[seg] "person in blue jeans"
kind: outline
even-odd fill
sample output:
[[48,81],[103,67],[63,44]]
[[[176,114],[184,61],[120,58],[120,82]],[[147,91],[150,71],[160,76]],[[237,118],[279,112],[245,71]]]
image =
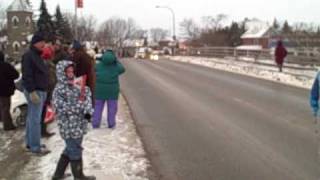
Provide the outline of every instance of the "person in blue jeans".
[[109,128],[115,128],[116,124],[116,116],[118,108],[118,101],[120,89],[119,76],[125,72],[125,69],[121,63],[117,59],[113,51],[109,50],[102,56],[101,62],[96,65],[96,75],[95,98],[95,108],[94,117],[92,123],[93,128],[99,128],[102,116],[102,112],[107,102],[108,114],[107,120]]
[[95,176],[85,176],[83,172],[83,162],[82,153],[83,149],[82,144],[83,138],[88,129],[88,122],[90,121],[93,111],[91,93],[89,86],[82,87],[78,87],[75,82],[74,66],[73,62],[64,60],[58,63],[56,68],[57,82],[56,86],[53,92],[52,104],[55,111],[60,134],[65,143],[66,146],[59,159],[56,170],[53,176],[52,180],[59,180],[64,178],[65,171],[69,163],[71,164],[71,170],[75,180],[95,180]]
[[34,34],[31,41],[31,45],[28,51],[22,55],[22,82],[24,90],[25,95],[28,103],[28,107],[26,125],[26,134],[25,138],[26,144],[27,149],[33,153],[39,155],[45,155],[51,152],[46,149],[44,145],[41,145],[41,118],[42,110],[44,103],[46,99],[48,86],[48,69],[41,57],[42,50],[45,44],[44,38],[40,32]]

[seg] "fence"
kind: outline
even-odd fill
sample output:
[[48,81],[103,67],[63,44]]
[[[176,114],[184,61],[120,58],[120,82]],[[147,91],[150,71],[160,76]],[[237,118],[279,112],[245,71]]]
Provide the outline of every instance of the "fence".
[[[256,63],[268,65],[274,65],[274,50],[245,50],[233,48],[223,47],[205,47],[203,48],[190,48],[184,51],[179,51],[178,53],[179,55],[194,56],[210,57],[223,58],[233,58],[237,60],[243,60],[243,58],[251,58]],[[293,65],[308,66],[312,66],[308,68],[311,68],[316,66],[320,66],[320,51],[315,51],[312,53],[307,53],[306,51],[296,50],[289,50],[288,56],[285,61],[287,66],[293,68],[300,68]]]

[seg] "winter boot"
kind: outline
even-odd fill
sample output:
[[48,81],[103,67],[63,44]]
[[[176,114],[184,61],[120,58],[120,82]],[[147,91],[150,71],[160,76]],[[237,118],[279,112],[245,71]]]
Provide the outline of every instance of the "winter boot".
[[68,156],[67,156],[63,154],[62,154],[59,160],[57,165],[56,170],[53,177],[52,176],[52,180],[61,180],[65,178],[66,177],[64,173],[65,173],[65,171],[68,165],[70,160],[69,160]]
[[85,176],[83,172],[82,160],[74,160],[69,162],[71,162],[71,167],[72,173],[74,177],[74,180],[96,180],[96,177],[94,176]]

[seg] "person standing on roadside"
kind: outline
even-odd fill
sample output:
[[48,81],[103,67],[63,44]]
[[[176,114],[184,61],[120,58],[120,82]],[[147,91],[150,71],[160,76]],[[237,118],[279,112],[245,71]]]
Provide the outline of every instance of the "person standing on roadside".
[[72,55],[72,59],[75,65],[75,73],[76,77],[78,77],[86,75],[87,79],[86,84],[90,89],[92,93],[92,101],[94,102],[95,75],[94,67],[95,63],[93,59],[88,55],[84,48],[80,43],[80,42],[75,40],[72,45],[71,51]]
[[63,179],[65,171],[69,163],[71,164],[71,170],[75,180],[95,180],[95,176],[85,176],[83,172],[83,160],[82,153],[83,149],[82,144],[84,136],[88,130],[88,123],[90,120],[93,112],[93,108],[91,100],[91,93],[89,87],[86,86],[82,87],[78,87],[75,81],[74,66],[73,62],[62,60],[57,65],[57,77],[58,81],[53,93],[53,97],[52,101],[54,109],[55,110],[60,134],[66,145],[65,149],[61,155],[52,179],[57,180]]
[[276,63],[279,69],[279,72],[283,72],[282,71],[284,60],[287,55],[287,51],[283,44],[283,43],[280,39],[277,44],[277,46],[275,52],[275,57]]
[[120,90],[119,76],[125,72],[125,68],[123,66],[118,60],[113,51],[109,50],[102,56],[101,62],[97,63],[96,68],[96,76],[97,78],[95,90],[96,90],[95,95],[95,108],[94,117],[92,123],[93,128],[99,128],[102,116],[102,112],[107,102],[108,114],[107,120],[109,128],[115,128],[116,124],[116,116],[118,109],[118,101]]
[[19,74],[15,68],[11,65],[9,63],[5,62],[5,57],[4,53],[0,50],[0,85],[1,83],[0,90],[0,119],[3,123],[3,128],[6,132],[7,131],[15,130],[16,128],[12,122],[12,118],[10,113],[11,101],[11,96],[14,94],[15,88],[14,80],[18,78],[19,78]]
[[28,108],[26,124],[26,148],[34,154],[39,155],[45,155],[51,152],[46,149],[44,145],[41,145],[41,116],[44,104],[47,96],[48,84],[48,68],[41,57],[42,51],[45,45],[45,41],[43,35],[38,32],[33,35],[30,48],[23,54],[22,59],[22,82],[24,90],[25,95],[28,103]]
[[56,76],[55,69],[55,65],[52,61],[54,56],[54,52],[53,47],[51,43],[47,43],[43,49],[41,56],[45,63],[48,68],[48,84],[47,97],[45,102],[43,108],[41,119],[41,136],[47,138],[49,138],[55,134],[56,133],[50,132],[49,132],[47,128],[47,124],[45,123],[45,119],[47,111],[48,106],[50,106],[52,97],[52,93],[56,83]]
[[63,46],[63,45],[60,40],[56,40],[54,44],[53,43],[54,55],[53,62],[54,64],[58,64],[59,61],[64,60],[70,59],[70,57],[66,51],[65,50]]

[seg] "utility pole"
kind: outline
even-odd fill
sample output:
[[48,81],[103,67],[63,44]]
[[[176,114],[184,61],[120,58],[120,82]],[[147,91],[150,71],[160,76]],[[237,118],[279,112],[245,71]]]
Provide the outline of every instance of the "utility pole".
[[78,27],[77,24],[78,26],[77,19],[77,12],[79,1],[80,0],[75,0],[75,25],[74,23],[75,31],[75,39],[78,39]]

